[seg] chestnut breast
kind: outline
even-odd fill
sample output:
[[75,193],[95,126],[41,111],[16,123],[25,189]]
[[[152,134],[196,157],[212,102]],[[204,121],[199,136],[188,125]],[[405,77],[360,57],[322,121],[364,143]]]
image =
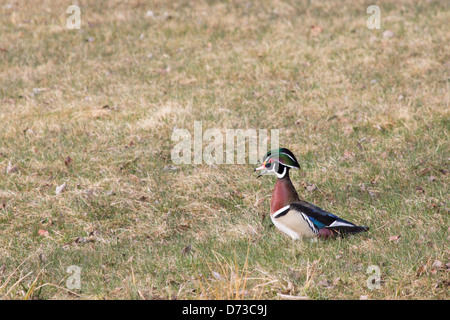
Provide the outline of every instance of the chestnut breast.
[[281,179],[277,179],[272,195],[271,204],[271,209],[270,213],[272,214],[283,207],[299,199],[296,190],[288,176]]

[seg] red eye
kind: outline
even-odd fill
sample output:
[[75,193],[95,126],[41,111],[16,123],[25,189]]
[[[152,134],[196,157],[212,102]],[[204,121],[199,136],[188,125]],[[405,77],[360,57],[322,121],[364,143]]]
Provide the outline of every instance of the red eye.
[[264,164],[265,168],[270,169],[272,168],[274,161],[273,163],[273,159],[269,159],[267,163],[265,162]]

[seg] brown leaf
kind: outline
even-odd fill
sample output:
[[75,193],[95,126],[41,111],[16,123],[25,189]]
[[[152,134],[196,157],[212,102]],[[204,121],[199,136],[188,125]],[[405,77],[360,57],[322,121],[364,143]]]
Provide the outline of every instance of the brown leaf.
[[88,241],[89,240],[84,237],[76,237],[74,240],[74,244],[87,243]]
[[341,160],[350,160],[354,159],[355,155],[353,152],[349,151],[346,150],[341,158]]
[[68,156],[68,158],[67,156],[64,162],[66,166],[68,166],[73,162],[72,158]]
[[[380,131],[385,131],[385,128],[381,125],[377,123],[378,124],[374,124],[373,127]],[[371,82],[372,84],[376,84],[377,82],[376,80],[372,80]],[[374,81],[376,82],[373,82]]]
[[353,126],[347,126],[342,130],[344,131],[344,135],[346,136],[350,136],[353,132],[354,130]]
[[436,283],[435,288],[448,287],[450,286],[450,280],[439,280],[437,284]]
[[220,281],[221,279],[222,281],[222,277],[218,272],[212,271],[213,276],[215,279]]
[[18,167],[15,165],[13,165],[9,162],[8,166],[6,170],[6,174],[10,174],[18,171]]
[[425,193],[425,190],[422,188],[424,187],[418,186],[417,185],[415,189],[417,193]]
[[436,181],[436,177],[435,176],[432,176],[428,177],[427,181],[429,182],[433,182]]
[[432,265],[432,267],[437,268],[435,269],[440,269],[444,268],[444,266],[442,262],[438,260],[435,260]]
[[383,32],[383,35],[382,33],[383,38],[391,38],[395,36],[395,33],[394,32],[390,30],[387,30]]
[[314,36],[318,35],[319,34],[323,31],[323,28],[321,26],[317,25],[318,26],[314,25],[311,25],[311,31]]
[[49,232],[48,231],[43,229],[39,229],[38,231],[38,235],[43,236],[48,236],[49,234]]
[[189,245],[185,247],[181,250],[181,254],[184,255],[186,255],[192,251],[192,246],[190,243]]
[[333,280],[333,285],[335,286],[342,282],[340,277],[338,277]]
[[62,193],[65,189],[66,185],[66,183],[64,183],[61,185],[56,187],[55,193],[58,194]]
[[419,268],[418,269],[416,273],[416,276],[419,277],[424,274],[427,268],[427,267],[428,266],[424,265]]
[[156,73],[163,75],[169,73],[171,71],[171,67],[169,66],[165,67],[167,68],[163,68],[156,70]]
[[378,180],[379,182],[380,177],[378,174],[376,177],[371,180],[371,184],[377,184]]
[[431,172],[432,169],[430,167],[426,167],[428,168],[425,168],[419,171],[420,174],[423,175],[427,174],[427,173]]
[[317,283],[318,286],[329,287],[330,285],[329,281],[326,279],[322,280]]
[[393,235],[395,236],[391,236],[389,237],[389,241],[393,241],[398,242],[401,236],[399,235]]

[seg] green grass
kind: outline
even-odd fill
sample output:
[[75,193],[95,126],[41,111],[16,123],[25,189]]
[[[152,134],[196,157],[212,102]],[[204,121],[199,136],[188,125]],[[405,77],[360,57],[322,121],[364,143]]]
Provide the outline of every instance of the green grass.
[[[0,15],[0,299],[280,299],[289,296],[319,299],[449,299],[450,230],[449,225],[449,65],[450,55],[448,25],[450,11],[447,2],[380,1],[382,30],[368,30],[366,9],[371,3],[354,0],[345,2],[242,1],[196,1],[108,3],[80,0],[82,30],[68,30],[65,26],[67,3],[60,1],[24,1],[1,4]],[[252,165],[177,165],[178,169],[170,171],[173,128],[186,128],[193,134],[194,121],[202,121],[203,129],[280,129],[280,144],[294,152],[303,168],[292,173],[292,180],[303,198],[350,221],[371,227],[367,234],[329,241],[293,241],[277,230],[268,217],[274,177],[255,178]],[[381,267],[381,288],[368,290],[366,269],[372,264]],[[68,267],[74,265],[81,267],[81,290],[67,288]],[[66,182],[63,193],[56,195],[55,188]],[[393,30],[395,37],[382,37],[385,30]],[[308,192],[306,184],[314,184],[318,188]],[[154,11],[154,17],[145,17],[148,10]],[[320,33],[310,26],[321,26]]]

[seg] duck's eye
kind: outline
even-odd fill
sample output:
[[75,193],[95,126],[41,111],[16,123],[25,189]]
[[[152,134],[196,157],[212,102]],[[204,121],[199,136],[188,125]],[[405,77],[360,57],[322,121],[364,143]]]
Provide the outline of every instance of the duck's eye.
[[267,163],[266,161],[265,168],[269,169],[269,170],[273,168],[276,163],[276,162],[273,161],[273,159],[270,159]]

